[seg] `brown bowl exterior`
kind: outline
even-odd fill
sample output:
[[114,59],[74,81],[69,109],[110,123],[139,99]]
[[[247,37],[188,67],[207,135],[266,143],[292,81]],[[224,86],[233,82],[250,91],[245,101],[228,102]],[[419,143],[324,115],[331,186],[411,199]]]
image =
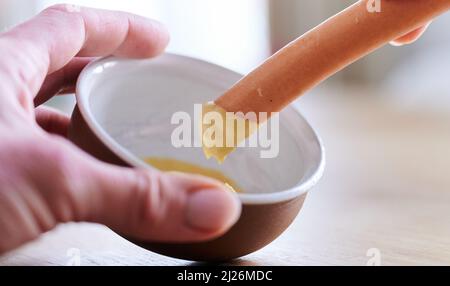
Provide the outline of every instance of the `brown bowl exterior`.
[[[244,256],[262,248],[277,238],[290,225],[297,215],[302,207],[307,194],[305,192],[303,195],[287,201],[275,203],[261,204],[243,204],[241,216],[236,224],[226,233],[220,237],[210,241],[198,243],[186,243],[178,244],[142,242],[127,238],[129,240],[144,248],[157,253],[176,258],[195,261],[212,261],[221,262]],[[111,151],[94,133],[88,126],[77,107],[76,107],[73,113],[68,135],[71,141],[79,147],[100,160],[109,163],[118,165],[132,167]]]
[[122,166],[131,167],[107,147],[95,134],[90,128],[87,124],[76,105],[71,118],[68,133],[68,138],[76,145],[83,150],[100,160],[112,164]]
[[306,194],[291,200],[279,203],[254,205],[248,204],[243,204],[242,213],[240,218],[236,224],[226,233],[218,238],[207,242],[180,244],[154,243],[134,242],[142,247],[157,253],[176,258],[195,261],[216,262],[223,262],[247,255],[256,251],[267,245],[281,235],[296,217],[301,208],[306,197]]

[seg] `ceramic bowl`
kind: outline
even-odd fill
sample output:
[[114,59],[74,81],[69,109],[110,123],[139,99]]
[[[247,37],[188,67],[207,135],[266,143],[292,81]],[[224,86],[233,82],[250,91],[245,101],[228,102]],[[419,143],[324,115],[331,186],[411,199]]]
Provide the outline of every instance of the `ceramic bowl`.
[[74,111],[69,134],[70,139],[81,148],[101,160],[122,166],[152,168],[142,160],[147,157],[165,157],[178,159],[219,170],[236,182],[243,192],[238,194],[243,206],[240,219],[227,233],[216,239],[207,242],[178,244],[158,242],[146,242],[130,240],[151,251],[177,258],[199,261],[223,261],[243,256],[259,250],[280,236],[297,216],[305,200],[308,191],[319,181],[324,169],[324,150],[320,140],[312,128],[296,109],[288,106],[279,116],[279,154],[273,158],[261,158],[261,148],[238,148],[221,166],[213,160],[206,160],[200,148],[175,148],[171,143],[171,135],[175,127],[170,121],[174,112],[184,111],[194,117],[194,105],[214,100],[241,78],[240,74],[206,62],[182,56],[166,54],[154,59],[133,60],[110,57],[99,60],[87,66],[81,74],[77,86],[77,106]]

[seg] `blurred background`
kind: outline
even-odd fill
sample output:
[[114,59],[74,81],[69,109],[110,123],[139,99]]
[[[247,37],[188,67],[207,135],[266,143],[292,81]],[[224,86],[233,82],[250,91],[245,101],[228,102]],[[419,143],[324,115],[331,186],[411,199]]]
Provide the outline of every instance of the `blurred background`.
[[[48,6],[60,2],[70,3],[95,7],[128,11],[159,20],[168,26],[172,36],[169,51],[204,59],[243,73],[247,73],[278,49],[327,18],[354,2],[349,0],[332,1],[326,0],[174,0],[69,0],[65,1],[49,0],[0,0],[0,29],[5,29],[26,19]],[[353,65],[333,78],[331,82],[345,84],[372,86],[389,90],[391,94],[408,94],[408,102],[425,93],[439,93],[450,90],[450,81],[444,79],[450,70],[450,58],[447,54],[450,47],[450,37],[441,34],[450,27],[450,14],[438,19],[419,42],[411,46],[399,48],[387,46]]]
[[[383,264],[450,264],[450,175],[450,79],[450,14],[448,13],[435,21],[421,39],[412,45],[401,47],[386,46],[347,68],[299,99],[296,104],[322,137],[327,151],[327,166],[324,178],[310,195],[299,219],[283,237],[267,249],[251,257],[255,264],[353,264],[365,264],[367,249],[375,247],[383,252]],[[245,74],[251,70],[284,45],[355,1],[304,0],[67,0],[68,3],[133,12],[159,20],[167,25],[171,33],[169,51],[207,60]],[[44,8],[61,1],[47,0],[0,0],[0,29],[6,29],[34,15]],[[73,105],[73,97],[60,97],[49,103],[69,112]],[[90,249],[94,262],[103,247],[91,241]],[[36,247],[35,257],[41,257],[46,246]],[[108,241],[107,251],[115,251],[116,242]],[[17,263],[28,263],[29,254]],[[278,261],[270,250],[276,250]],[[62,241],[65,236],[55,237]]]

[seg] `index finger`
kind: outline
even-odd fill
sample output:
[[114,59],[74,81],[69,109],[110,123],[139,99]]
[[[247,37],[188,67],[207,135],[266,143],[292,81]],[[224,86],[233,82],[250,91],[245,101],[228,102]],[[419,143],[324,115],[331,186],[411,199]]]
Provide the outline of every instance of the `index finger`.
[[10,76],[21,84],[26,84],[31,90],[35,94],[46,75],[61,68],[75,56],[98,56],[113,55],[140,58],[152,57],[162,52],[166,46],[169,38],[166,29],[159,23],[139,16],[127,13],[94,9],[61,4],[46,9],[33,19],[18,26],[0,36],[0,48],[2,52],[0,56],[0,72],[6,70],[5,76]]

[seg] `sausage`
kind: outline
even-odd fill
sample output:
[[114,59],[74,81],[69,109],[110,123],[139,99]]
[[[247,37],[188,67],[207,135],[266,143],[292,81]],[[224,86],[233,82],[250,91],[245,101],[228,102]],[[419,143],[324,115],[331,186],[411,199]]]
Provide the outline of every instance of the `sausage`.
[[332,17],[286,46],[241,80],[214,102],[228,112],[269,112],[278,112],[301,95],[335,73],[392,40],[401,36],[425,24],[432,19],[450,9],[450,0],[381,0],[381,12],[375,12],[368,9],[373,0],[363,0],[356,3],[340,13]]

